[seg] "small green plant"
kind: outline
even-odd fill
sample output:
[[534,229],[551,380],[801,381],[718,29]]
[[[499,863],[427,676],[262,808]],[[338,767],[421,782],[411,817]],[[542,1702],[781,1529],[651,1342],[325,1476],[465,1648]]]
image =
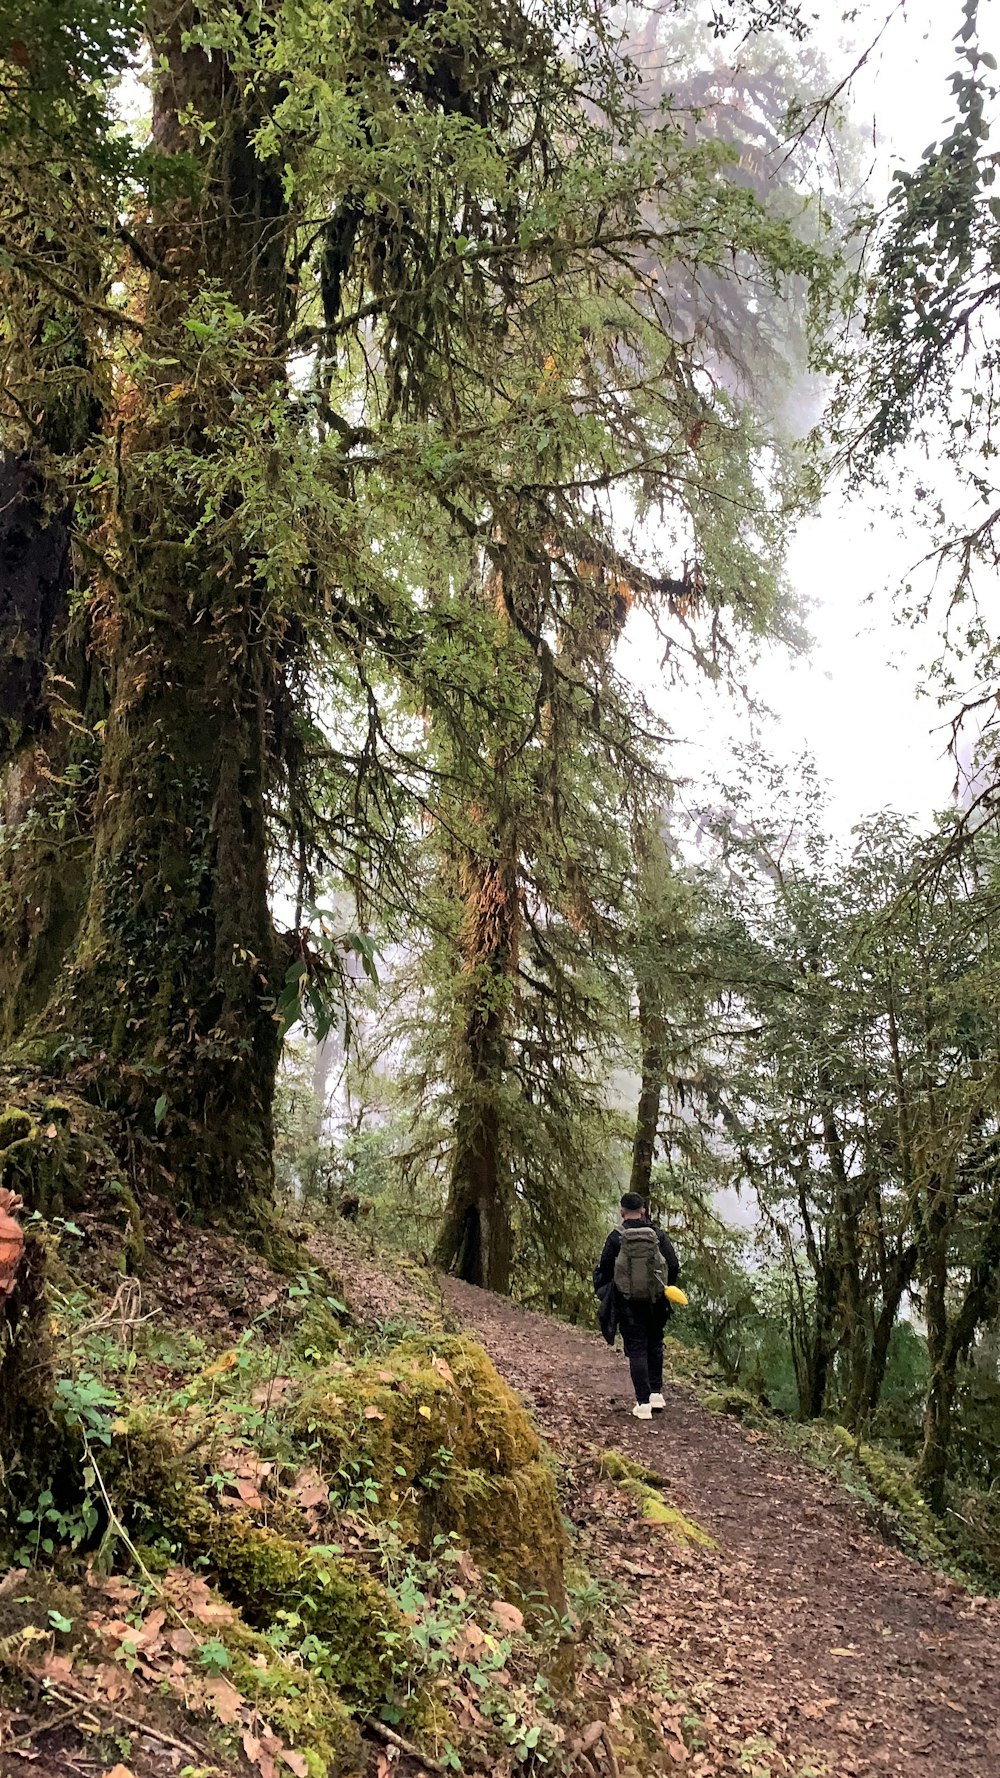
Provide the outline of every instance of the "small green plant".
[[226,1646],[217,1638],[212,1638],[203,1643],[199,1652],[199,1661],[202,1666],[213,1672],[220,1672],[232,1667],[232,1661]]

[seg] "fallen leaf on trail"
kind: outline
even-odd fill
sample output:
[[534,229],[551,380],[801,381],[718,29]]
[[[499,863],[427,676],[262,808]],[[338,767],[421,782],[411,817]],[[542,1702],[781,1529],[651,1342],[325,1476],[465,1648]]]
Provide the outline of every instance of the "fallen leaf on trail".
[[460,1660],[465,1660],[476,1657],[486,1644],[487,1640],[486,1634],[475,1621],[470,1619],[463,1627],[461,1633],[456,1642],[456,1652]]
[[605,1731],[605,1723],[601,1720],[595,1720],[588,1724],[583,1731],[579,1741],[578,1753],[587,1753],[594,1747]]
[[418,1412],[420,1416],[428,1420],[432,1419],[431,1409],[425,1404],[421,1404],[418,1408]]
[[134,1633],[136,1647],[145,1651],[151,1651],[157,1643],[166,1620],[167,1613],[163,1608],[157,1608],[144,1621],[140,1629]]
[[292,1489],[293,1498],[304,1511],[326,1506],[329,1501],[329,1488],[315,1468],[307,1467],[299,1471]]
[[432,1358],[431,1362],[432,1368],[436,1371],[453,1387],[457,1387],[453,1373],[446,1360],[438,1355]]
[[455,1568],[469,1588],[473,1589],[479,1585],[481,1578],[480,1572],[468,1551],[461,1551],[455,1559]]
[[512,1633],[522,1630],[524,1626],[524,1615],[519,1609],[508,1602],[497,1598],[491,1604],[492,1614],[502,1630]]
[[831,1656],[843,1658],[857,1658],[857,1651],[849,1648],[843,1648],[840,1647],[829,1650]]
[[364,1417],[368,1420],[384,1420],[385,1416],[383,1412],[372,1404],[364,1409]]
[[205,1580],[182,1569],[170,1570],[165,1578],[165,1587],[184,1614],[205,1625],[217,1625],[231,1622],[234,1616],[233,1608],[213,1596]]
[[102,1778],[136,1778],[131,1769],[118,1762],[114,1767],[107,1770],[102,1774]]

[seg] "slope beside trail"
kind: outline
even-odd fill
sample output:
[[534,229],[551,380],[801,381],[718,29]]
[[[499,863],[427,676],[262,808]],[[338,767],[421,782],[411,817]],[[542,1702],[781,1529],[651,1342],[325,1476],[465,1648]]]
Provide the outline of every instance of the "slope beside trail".
[[[683,1387],[666,1385],[667,1411],[649,1424],[633,1420],[626,1362],[599,1339],[452,1280],[441,1281],[450,1312],[486,1347],[503,1376],[531,1402],[540,1424],[571,1472],[569,1510],[587,1549],[627,1591],[627,1631],[667,1672],[676,1694],[696,1701],[703,1752],[692,1757],[676,1746],[678,1765],[718,1774],[839,1778],[992,1778],[1000,1771],[1000,1602],[975,1599],[947,1578],[922,1568],[878,1539],[841,1489],[801,1461],[732,1421],[705,1411]],[[667,1499],[711,1534],[718,1549],[680,1549],[629,1510],[610,1519],[595,1454],[609,1445],[658,1473]]]

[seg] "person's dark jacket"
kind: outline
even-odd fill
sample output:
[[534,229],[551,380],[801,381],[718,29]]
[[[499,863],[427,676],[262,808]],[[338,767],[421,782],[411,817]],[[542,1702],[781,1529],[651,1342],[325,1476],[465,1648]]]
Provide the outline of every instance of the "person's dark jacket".
[[[672,1311],[666,1297],[653,1304],[632,1304],[624,1298],[614,1285],[614,1263],[621,1248],[621,1229],[615,1228],[610,1232],[593,1275],[593,1287],[598,1299],[598,1321],[607,1344],[613,1345],[620,1325],[626,1325],[639,1317],[665,1323]],[[667,1284],[676,1284],[680,1269],[677,1254],[665,1232],[657,1227],[658,1243],[667,1267]]]

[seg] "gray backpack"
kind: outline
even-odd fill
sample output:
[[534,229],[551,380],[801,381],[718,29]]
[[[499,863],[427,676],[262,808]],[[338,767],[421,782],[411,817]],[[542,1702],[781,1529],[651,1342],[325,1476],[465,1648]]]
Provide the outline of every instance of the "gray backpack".
[[652,1302],[662,1298],[667,1282],[666,1262],[660,1250],[657,1232],[648,1224],[626,1225],[621,1230],[621,1248],[615,1260],[614,1281],[616,1288],[626,1300]]

